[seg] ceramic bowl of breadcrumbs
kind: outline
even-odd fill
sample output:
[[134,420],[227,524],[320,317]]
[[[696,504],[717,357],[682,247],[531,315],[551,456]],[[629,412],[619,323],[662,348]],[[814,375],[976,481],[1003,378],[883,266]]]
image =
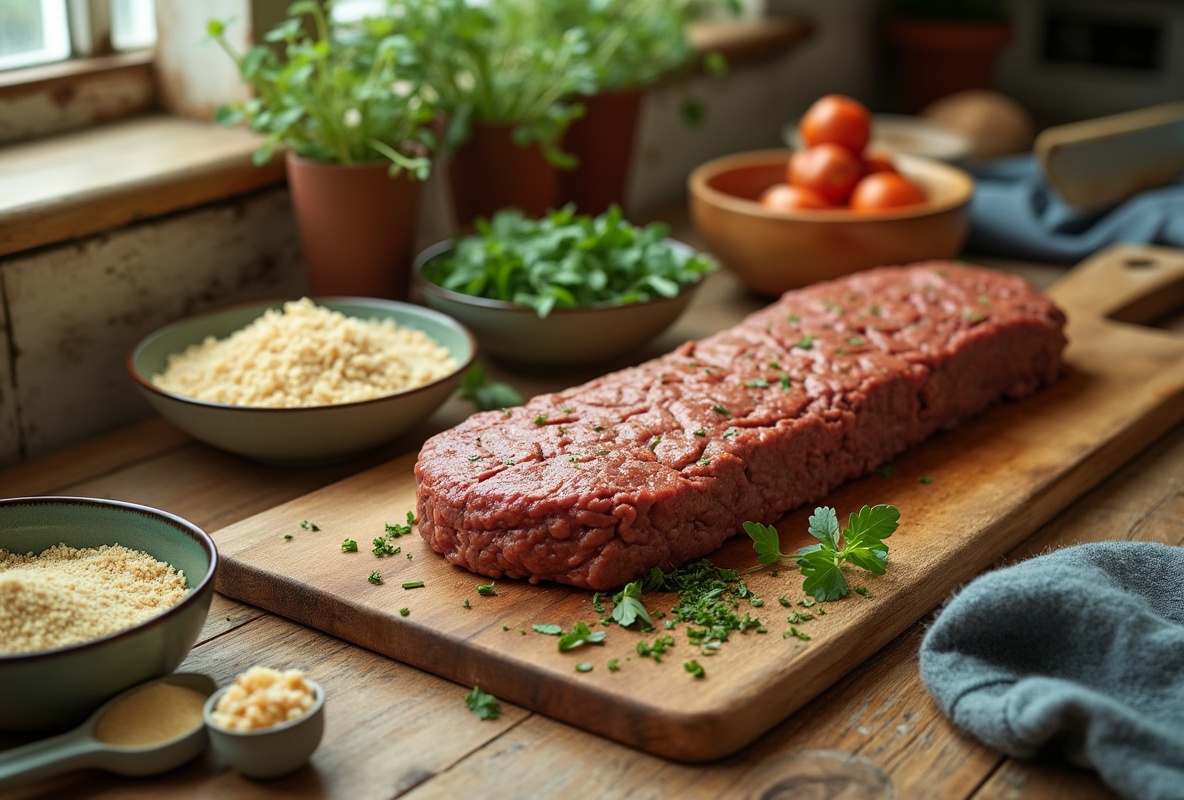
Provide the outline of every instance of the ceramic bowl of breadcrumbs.
[[218,555],[212,539],[196,525],[165,511],[119,500],[76,497],[27,497],[0,499],[0,686],[0,730],[49,731],[77,724],[120,691],[176,669],[194,647],[206,620],[213,594]]
[[263,463],[287,466],[315,466],[342,461],[378,448],[417,428],[456,392],[463,374],[475,358],[477,344],[469,330],[445,314],[410,303],[376,298],[307,298],[244,304],[178,320],[143,338],[126,359],[128,372],[152,408],[200,441]]

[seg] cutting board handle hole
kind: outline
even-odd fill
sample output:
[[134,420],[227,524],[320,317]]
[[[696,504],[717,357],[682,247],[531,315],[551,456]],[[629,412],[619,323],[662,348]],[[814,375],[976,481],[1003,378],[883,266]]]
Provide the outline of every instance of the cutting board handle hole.
[[1136,270],[1146,269],[1155,266],[1157,262],[1153,259],[1149,258],[1130,258],[1123,261],[1123,266],[1129,269]]

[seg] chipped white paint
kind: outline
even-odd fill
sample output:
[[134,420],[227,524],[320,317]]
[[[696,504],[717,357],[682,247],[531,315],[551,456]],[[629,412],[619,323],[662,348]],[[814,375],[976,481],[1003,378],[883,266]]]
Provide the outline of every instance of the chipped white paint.
[[[172,320],[225,304],[256,299],[299,296],[306,288],[287,191],[276,190],[13,258],[0,264],[0,277],[8,302],[14,359],[12,366],[16,417],[25,458],[34,457],[152,413],[126,373],[124,359],[139,338]],[[0,454],[0,463],[14,460],[11,448]]]

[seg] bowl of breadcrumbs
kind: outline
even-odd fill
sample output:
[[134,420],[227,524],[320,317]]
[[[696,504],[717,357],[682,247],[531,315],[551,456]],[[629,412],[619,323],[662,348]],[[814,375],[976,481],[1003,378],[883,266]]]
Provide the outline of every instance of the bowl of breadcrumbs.
[[241,305],[172,323],[144,338],[129,355],[126,368],[143,395],[159,413],[196,438],[214,446],[261,462],[294,466],[313,466],[343,460],[376,448],[403,435],[430,417],[454,392],[475,355],[476,342],[467,328],[444,314],[409,303],[371,298],[304,299]]
[[27,497],[0,499],[0,686],[0,730],[47,730],[79,723],[104,702],[131,686],[173,671],[190,652],[205,622],[213,595],[217,553],[211,537],[189,521],[157,509],[122,501],[76,497]]

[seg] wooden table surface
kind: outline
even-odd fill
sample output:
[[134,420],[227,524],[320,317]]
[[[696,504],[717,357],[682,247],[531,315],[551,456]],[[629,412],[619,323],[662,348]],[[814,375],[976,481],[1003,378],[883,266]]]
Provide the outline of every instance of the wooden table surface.
[[[714,764],[688,765],[657,758],[505,703],[498,720],[479,721],[462,700],[468,689],[260,610],[216,595],[199,642],[180,669],[208,673],[221,685],[252,664],[301,667],[328,689],[326,737],[308,767],[279,781],[258,782],[243,778],[207,754],[168,775],[130,780],[98,772],[82,772],[8,792],[6,798],[277,796],[351,798],[658,797],[999,798],[1102,798],[1114,796],[1094,775],[1053,759],[1025,763],[1005,757],[960,734],[943,716],[920,682],[916,653],[928,619],[918,623],[743,752]],[[419,432],[368,456],[332,467],[294,471],[260,466],[200,444],[162,420],[154,418],[0,473],[0,496],[51,494],[114,498],[156,506],[189,519],[218,538],[219,529],[415,448],[428,431],[458,422],[473,406],[454,398]],[[1013,561],[1053,547],[1104,539],[1132,539],[1184,543],[1184,427],[1177,427],[1053,520],[1007,557]],[[745,293],[728,274],[713,275],[684,318],[652,347],[656,353],[733,321],[764,302]],[[581,375],[528,376],[492,370],[525,393],[569,385]],[[1024,264],[1006,264],[1045,287],[1062,272],[1061,268]],[[0,735],[0,750],[29,740]]]

